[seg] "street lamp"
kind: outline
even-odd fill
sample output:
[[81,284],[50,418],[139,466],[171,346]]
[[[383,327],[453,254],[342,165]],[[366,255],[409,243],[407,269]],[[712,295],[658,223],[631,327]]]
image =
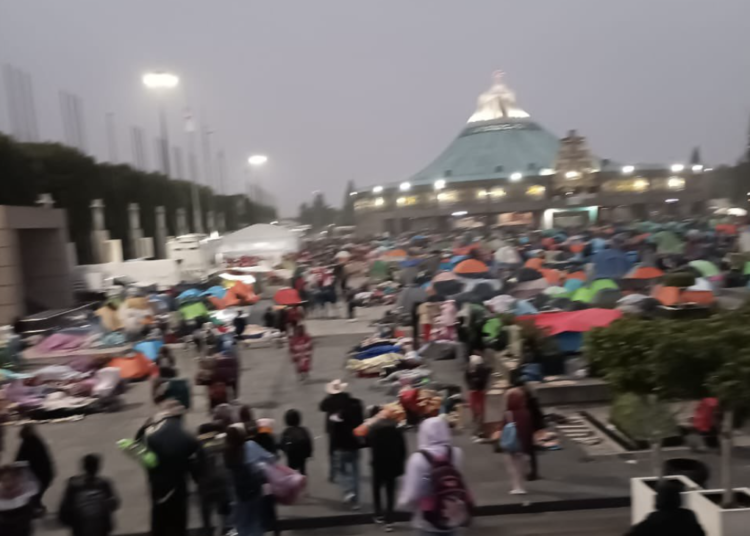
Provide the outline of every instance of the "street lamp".
[[[142,81],[145,87],[153,91],[161,92],[165,90],[173,89],[179,85],[179,77],[171,73],[160,71],[146,72],[142,77]],[[167,123],[163,100],[159,99],[158,103],[159,111],[159,118],[161,137],[161,147],[163,171],[168,176],[170,176],[169,140]]]
[[[251,169],[257,169],[263,166],[267,163],[268,159],[266,155],[259,154],[255,154],[250,156],[247,161]],[[252,193],[252,182],[253,178],[252,173],[249,169],[248,174],[249,174],[251,183],[250,188]],[[257,191],[261,194],[263,193],[259,185],[255,185]],[[264,204],[264,200],[262,195],[260,195],[258,201],[262,204]],[[250,197],[252,198],[256,197],[251,194]]]

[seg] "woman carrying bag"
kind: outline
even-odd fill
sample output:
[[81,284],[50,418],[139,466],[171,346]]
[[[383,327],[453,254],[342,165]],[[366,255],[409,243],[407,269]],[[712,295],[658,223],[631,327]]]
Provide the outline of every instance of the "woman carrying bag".
[[500,439],[500,445],[504,453],[508,470],[513,486],[509,494],[516,495],[526,494],[525,486],[527,471],[527,459],[531,454],[533,447],[533,428],[531,418],[527,406],[526,395],[521,388],[514,387],[507,392],[505,398],[506,411],[502,426],[502,431]]

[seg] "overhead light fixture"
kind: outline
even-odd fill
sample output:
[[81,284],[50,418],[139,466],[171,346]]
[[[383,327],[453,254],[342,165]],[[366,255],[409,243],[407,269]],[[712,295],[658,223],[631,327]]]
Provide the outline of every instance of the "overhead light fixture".
[[684,179],[683,179],[679,177],[672,177],[668,179],[667,184],[668,188],[673,189],[680,189],[684,187],[685,183]]
[[483,198],[487,197],[488,193],[487,190],[479,190],[477,193],[477,197],[479,198]]
[[439,190],[444,189],[446,185],[446,181],[443,179],[439,179],[434,182],[434,188],[435,190]]
[[565,178],[568,179],[574,179],[579,177],[580,175],[580,173],[576,171],[569,171],[565,173]]
[[685,166],[682,164],[673,164],[670,168],[672,172],[677,173],[681,172],[684,170]]
[[397,200],[397,204],[400,205],[402,205],[406,203],[406,198],[404,197],[399,197]]
[[375,186],[372,190],[373,193],[376,194],[382,193],[383,189],[383,186]]
[[704,169],[702,164],[693,164],[691,168],[694,173],[699,173],[703,171],[703,169]]
[[510,175],[510,180],[515,182],[518,181],[519,181],[523,178],[523,174],[520,172],[515,172]]
[[544,168],[540,170],[540,175],[545,176],[549,175],[553,175],[555,172],[555,170],[550,168]]
[[631,165],[626,165],[621,168],[621,172],[624,174],[630,174],[634,172],[635,170],[635,166]]
[[265,164],[268,160],[268,156],[257,154],[259,155],[253,155],[248,158],[248,163],[253,166],[261,166]]
[[669,203],[669,204],[678,202],[680,200],[677,198],[670,198],[665,200],[665,203]]
[[357,194],[357,193],[355,190],[354,192],[350,192],[349,195],[350,196],[356,196]]
[[452,213],[451,215],[455,217],[459,217],[467,215],[468,213],[468,212],[464,210],[462,211],[457,211]]
[[381,197],[375,199],[374,204],[376,206],[382,206],[384,203],[384,199]]
[[399,186],[400,191],[406,191],[410,190],[411,186],[412,185],[408,182],[402,182]]

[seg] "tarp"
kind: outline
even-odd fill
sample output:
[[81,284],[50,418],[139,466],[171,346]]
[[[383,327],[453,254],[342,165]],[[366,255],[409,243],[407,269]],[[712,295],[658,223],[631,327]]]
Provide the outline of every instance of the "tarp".
[[605,249],[593,256],[594,270],[595,278],[622,278],[632,269],[632,262],[623,251],[616,249]]
[[587,332],[597,327],[605,327],[611,324],[615,320],[622,317],[622,312],[618,310],[592,308],[580,311],[564,312],[545,312],[532,316],[520,317],[519,320],[532,320],[537,327],[548,330],[549,335],[555,335],[567,332]]
[[158,356],[159,351],[164,344],[162,340],[148,340],[137,343],[133,346],[134,350],[143,354],[148,358],[154,361]]
[[221,243],[217,248],[217,253],[233,256],[241,255],[252,256],[270,256],[279,257],[287,253],[297,252],[299,248],[299,236],[292,231],[281,226],[266,224],[255,224],[222,237]]
[[274,301],[279,305],[299,305],[302,301],[299,294],[296,289],[288,288],[284,288],[277,291],[274,296]]

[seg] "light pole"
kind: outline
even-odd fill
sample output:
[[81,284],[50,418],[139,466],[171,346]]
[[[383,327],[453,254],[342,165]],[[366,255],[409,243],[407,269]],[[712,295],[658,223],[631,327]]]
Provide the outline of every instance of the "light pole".
[[[248,157],[249,170],[258,169],[264,166],[268,162],[268,157],[264,155],[260,154],[256,154]],[[252,187],[253,175],[250,171],[250,183],[249,187],[251,193],[252,191]],[[258,192],[262,193],[261,189],[259,185],[255,185]],[[258,199],[259,203],[262,204],[264,200]],[[255,196],[250,195],[251,199]]]
[[159,94],[158,104],[161,142],[161,154],[163,170],[166,175],[170,177],[171,171],[170,166],[169,143],[168,129],[164,104],[162,94],[168,90],[173,89],[179,85],[179,77],[171,73],[160,71],[153,71],[143,75],[142,80],[143,84],[149,89]]

